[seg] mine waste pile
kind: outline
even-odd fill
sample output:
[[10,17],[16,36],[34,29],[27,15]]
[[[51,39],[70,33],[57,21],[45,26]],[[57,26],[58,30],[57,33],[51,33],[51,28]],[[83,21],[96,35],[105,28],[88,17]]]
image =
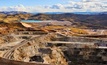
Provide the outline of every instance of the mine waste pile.
[[[33,65],[107,65],[107,51],[106,47],[107,45],[107,41],[105,41],[98,39],[94,39],[82,37],[77,37],[73,36],[71,37],[58,33],[51,33],[41,32],[41,30],[37,30],[36,32],[34,31],[17,31],[17,32],[13,34],[14,33],[5,36],[1,36],[0,40],[3,40],[0,43],[1,47],[0,45],[0,65]],[[39,34],[37,33],[38,31],[39,33]]]

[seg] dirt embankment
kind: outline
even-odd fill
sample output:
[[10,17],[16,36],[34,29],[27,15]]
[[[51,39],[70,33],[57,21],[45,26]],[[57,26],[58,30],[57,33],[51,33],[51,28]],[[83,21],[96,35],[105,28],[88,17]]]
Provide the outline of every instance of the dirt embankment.
[[0,58],[0,65],[49,65],[47,64],[41,64],[31,63],[18,61],[8,60],[9,59]]

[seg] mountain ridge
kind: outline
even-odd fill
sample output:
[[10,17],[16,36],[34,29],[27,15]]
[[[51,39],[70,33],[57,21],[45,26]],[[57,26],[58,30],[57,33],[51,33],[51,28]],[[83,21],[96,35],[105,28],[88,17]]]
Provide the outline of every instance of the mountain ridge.
[[[52,20],[65,21],[69,21],[73,23],[75,25],[79,27],[82,26],[92,27],[97,28],[107,28],[107,12],[101,12],[96,14],[94,13],[93,15],[93,13],[89,15],[90,14],[85,15],[87,14],[84,15],[83,13],[81,14],[67,13],[63,13],[57,14],[59,13],[58,11],[56,15],[55,13],[50,14],[52,13],[47,14],[45,13],[40,13],[34,14],[25,12],[1,12],[1,14],[3,14],[4,13],[5,15],[0,15],[0,22],[4,22],[3,21],[7,23],[12,22],[16,22],[14,21],[18,22],[22,20]],[[10,13],[13,13],[11,16]]]
[[[44,12],[40,14],[61,14],[67,13],[74,14],[78,14],[91,15],[96,15],[103,14],[107,14],[107,12]],[[18,11],[0,11],[0,14],[39,14],[41,13],[39,12],[30,12]]]

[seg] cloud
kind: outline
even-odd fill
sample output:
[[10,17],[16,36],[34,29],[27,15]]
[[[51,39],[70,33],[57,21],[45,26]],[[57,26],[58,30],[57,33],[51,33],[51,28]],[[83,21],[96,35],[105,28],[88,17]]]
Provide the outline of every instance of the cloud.
[[102,12],[107,11],[107,0],[101,1],[103,0],[83,0],[76,2],[78,1],[72,0],[68,0],[68,3],[62,4],[61,3],[47,6],[31,6],[33,7],[29,6],[25,6],[21,5],[21,4],[16,6],[2,7],[1,6],[0,11],[19,11],[34,12],[88,12],[86,11],[91,12]]
[[0,11],[26,11],[28,9],[22,5],[18,5],[16,6],[3,7],[0,8]]
[[55,5],[53,5],[47,8],[53,9],[57,9],[62,10],[62,9],[66,12],[70,11],[69,12],[71,11],[72,12],[88,12],[86,11],[91,12],[100,12],[107,11],[107,3],[106,2],[107,0],[99,2],[101,1],[97,0],[82,0],[78,2],[71,0],[68,2],[70,3],[64,4],[57,5],[59,4]]
[[[107,0],[79,0],[78,1],[85,2],[107,2]],[[78,0],[68,0],[69,1],[76,1]]]

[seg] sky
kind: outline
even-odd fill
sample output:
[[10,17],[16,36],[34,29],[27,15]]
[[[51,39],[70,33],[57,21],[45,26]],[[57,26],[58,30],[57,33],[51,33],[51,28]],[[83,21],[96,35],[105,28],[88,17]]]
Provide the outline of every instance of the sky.
[[33,12],[107,12],[107,0],[0,0],[0,11],[18,11]]

